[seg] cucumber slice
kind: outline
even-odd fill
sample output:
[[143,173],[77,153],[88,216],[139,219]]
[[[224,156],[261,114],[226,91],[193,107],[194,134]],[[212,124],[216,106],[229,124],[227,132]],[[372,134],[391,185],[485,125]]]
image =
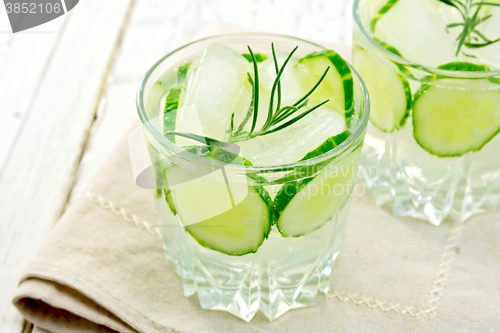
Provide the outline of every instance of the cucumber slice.
[[[166,174],[166,169],[167,168],[163,167],[164,188],[163,190],[166,202],[174,216],[177,215],[177,210],[175,206],[173,198],[172,193],[168,185]],[[160,162],[163,163],[163,161]]]
[[421,86],[414,99],[413,114],[414,138],[421,147],[432,154],[441,157],[450,157],[461,156],[468,152],[478,151],[500,131],[500,86],[486,79],[472,79],[466,80],[441,77]]
[[[251,253],[255,253],[268,236],[271,227],[270,218],[271,214],[269,209],[271,201],[269,194],[261,187],[249,187],[248,194],[243,201],[233,208],[217,216],[186,227],[186,231],[202,246],[222,253],[234,256],[239,256]],[[189,209],[204,209],[201,207],[192,207]]]
[[229,255],[238,256],[256,252],[270,232],[271,220],[271,215],[270,211],[271,201],[270,197],[263,187],[234,184],[230,178],[230,187],[231,205],[228,199],[228,184],[223,181],[211,179],[211,175],[203,176],[192,180],[190,172],[178,166],[172,166],[166,170],[168,179],[181,179],[185,176],[189,181],[171,186],[171,193],[180,219],[188,233],[202,246]]
[[404,126],[411,109],[412,101],[412,96],[409,84],[407,80],[393,70],[371,57],[366,50],[359,46],[355,46],[353,54],[354,66],[359,72],[367,86],[370,97],[371,110],[370,111],[370,120],[376,127],[385,132],[392,132]]
[[299,60],[299,64],[305,69],[307,80],[304,80],[305,85],[304,90],[307,91],[314,85],[324,72],[329,65],[330,69],[326,77],[309,98],[311,105],[315,105],[328,99],[330,100],[325,106],[339,113],[344,114],[346,119],[352,116],[354,112],[353,106],[354,94],[354,85],[351,71],[348,64],[339,54],[332,50],[326,50],[312,53]]
[[[200,169],[195,172],[176,165],[166,168],[166,177],[172,185],[170,189],[179,217],[186,230],[200,245],[213,250],[230,255],[238,256],[250,253],[255,253],[269,233],[272,224],[270,207],[272,206],[272,200],[266,190],[260,186],[248,186],[248,180],[246,175],[223,174],[221,170],[212,170],[209,166],[207,171],[214,171],[204,176]],[[221,147],[215,146],[190,146],[184,148],[188,151],[202,157],[226,163],[241,165],[251,165],[249,161]],[[216,177],[216,172],[221,172],[221,177]]]
[[[274,201],[274,218],[279,231],[283,237],[300,237],[320,228],[334,216],[346,203],[352,191],[356,177],[356,172],[361,152],[360,146],[358,148],[337,162],[334,166],[330,167],[315,177],[302,180],[289,182],[283,186],[277,194]],[[331,143],[325,143],[325,147],[331,145]]]

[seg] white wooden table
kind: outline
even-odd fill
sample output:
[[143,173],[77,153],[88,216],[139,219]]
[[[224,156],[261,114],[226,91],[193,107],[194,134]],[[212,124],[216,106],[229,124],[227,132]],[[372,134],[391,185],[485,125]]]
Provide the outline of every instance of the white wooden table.
[[136,117],[134,99],[140,78],[157,59],[171,50],[199,37],[201,32],[217,31],[217,24],[234,25],[234,30],[278,32],[313,40],[349,44],[351,40],[351,0],[82,0],[74,10],[55,20],[24,32],[12,34],[4,7],[0,8],[0,332],[43,332],[22,319],[11,303],[21,273],[70,201],[83,190],[122,136],[124,127]]

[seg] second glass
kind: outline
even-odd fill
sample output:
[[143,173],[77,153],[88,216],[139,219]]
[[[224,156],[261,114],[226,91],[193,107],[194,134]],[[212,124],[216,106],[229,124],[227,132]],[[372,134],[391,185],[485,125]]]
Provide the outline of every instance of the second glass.
[[[420,31],[417,22],[424,22],[423,17],[434,17],[438,10],[448,10],[445,5],[437,1],[423,0],[414,1],[410,0],[400,1],[356,0],[354,6],[355,27],[354,32],[353,64],[365,81],[371,99],[371,115],[361,165],[366,183],[372,190],[379,205],[389,203],[396,215],[420,218],[438,226],[448,215],[459,223],[476,214],[495,210],[500,200],[500,91],[499,70],[491,70],[478,59],[465,56],[456,61],[447,60],[445,53],[433,39],[438,37],[428,35],[424,47],[415,48],[414,37],[406,36],[404,40],[397,40],[396,36]],[[378,24],[389,14],[393,15],[381,23],[391,25],[390,20],[407,20],[404,27],[399,25],[400,32],[389,31],[399,44],[398,49],[373,35],[376,30],[381,39],[386,37]],[[426,63],[418,63],[405,59],[401,54],[410,51],[434,64],[435,68]],[[443,40],[450,39],[446,34],[444,23],[436,33],[444,36]],[[425,20],[426,30],[437,24],[435,20]],[[483,54],[489,50],[484,47]]]

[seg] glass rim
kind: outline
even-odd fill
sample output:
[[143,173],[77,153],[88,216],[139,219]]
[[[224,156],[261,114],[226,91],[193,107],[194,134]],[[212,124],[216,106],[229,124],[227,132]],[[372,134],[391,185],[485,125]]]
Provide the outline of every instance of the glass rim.
[[353,15],[355,24],[361,32],[363,36],[370,44],[383,53],[385,57],[392,61],[395,61],[400,64],[413,66],[432,74],[445,75],[443,76],[462,78],[483,78],[494,77],[500,75],[500,69],[496,69],[487,71],[461,71],[445,69],[441,69],[434,67],[421,64],[407,59],[401,56],[399,56],[387,50],[374,39],[361,21],[359,4],[361,0],[355,0],[353,6]]
[[308,166],[323,162],[348,149],[362,134],[366,128],[369,119],[370,103],[367,89],[365,83],[355,69],[348,63],[350,69],[358,81],[363,95],[363,115],[352,134],[342,143],[327,152],[307,160],[291,163],[266,166],[249,166],[229,164],[210,160],[189,152],[169,140],[153,126],[146,112],[144,105],[144,90],[149,79],[156,68],[165,60],[179,51],[199,42],[224,37],[240,36],[265,37],[273,37],[291,39],[306,43],[322,49],[327,50],[327,48],[316,43],[299,38],[282,34],[255,32],[239,32],[237,33],[231,33],[214,35],[196,40],[179,47],[162,57],[150,67],[141,80],[139,86],[136,97],[136,105],[139,117],[147,131],[161,144],[176,153],[183,153],[190,158],[198,161],[204,164],[208,163],[235,170],[266,171],[276,171],[292,169],[297,167]]

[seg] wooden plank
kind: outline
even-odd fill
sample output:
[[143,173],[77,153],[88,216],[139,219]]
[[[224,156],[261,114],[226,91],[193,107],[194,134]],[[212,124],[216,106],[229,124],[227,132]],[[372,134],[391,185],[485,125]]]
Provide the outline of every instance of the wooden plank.
[[9,40],[5,43],[3,51],[0,55],[0,91],[5,93],[0,94],[0,119],[3,119],[0,123],[0,173],[7,160],[7,157],[18,133],[27,116],[33,108],[32,103],[44,73],[50,62],[50,57],[54,51],[58,40],[62,35],[58,33],[68,16],[63,16],[25,33],[9,34],[4,34],[0,36],[9,36]]
[[8,328],[9,333],[22,331],[15,310],[11,304],[11,300],[16,288],[16,283],[40,242],[63,211],[67,200],[89,131],[94,119],[96,109],[109,68],[118,48],[128,15],[133,5],[133,0],[85,0],[67,15],[72,16],[61,38],[60,45],[54,54],[41,83],[36,97],[31,104],[33,109],[22,125],[8,158],[0,175],[0,256],[0,326]]
[[[30,103],[34,98],[57,43],[61,36],[60,32],[70,16],[64,16],[38,27],[32,29],[28,32],[15,34],[11,33],[6,13],[2,13],[0,19],[0,91],[9,93],[0,94],[0,119],[3,119],[0,123],[0,169],[1,171],[18,132],[29,113]],[[19,332],[21,327],[30,330],[30,325],[25,325],[22,316],[15,311],[6,311],[0,320],[0,325],[7,332]],[[13,290],[11,286],[15,286],[18,279],[18,274],[10,274],[10,270],[0,273],[0,280],[2,284],[0,288],[0,297],[4,299],[3,294],[9,295]],[[6,244],[0,244],[0,247],[6,247]]]

